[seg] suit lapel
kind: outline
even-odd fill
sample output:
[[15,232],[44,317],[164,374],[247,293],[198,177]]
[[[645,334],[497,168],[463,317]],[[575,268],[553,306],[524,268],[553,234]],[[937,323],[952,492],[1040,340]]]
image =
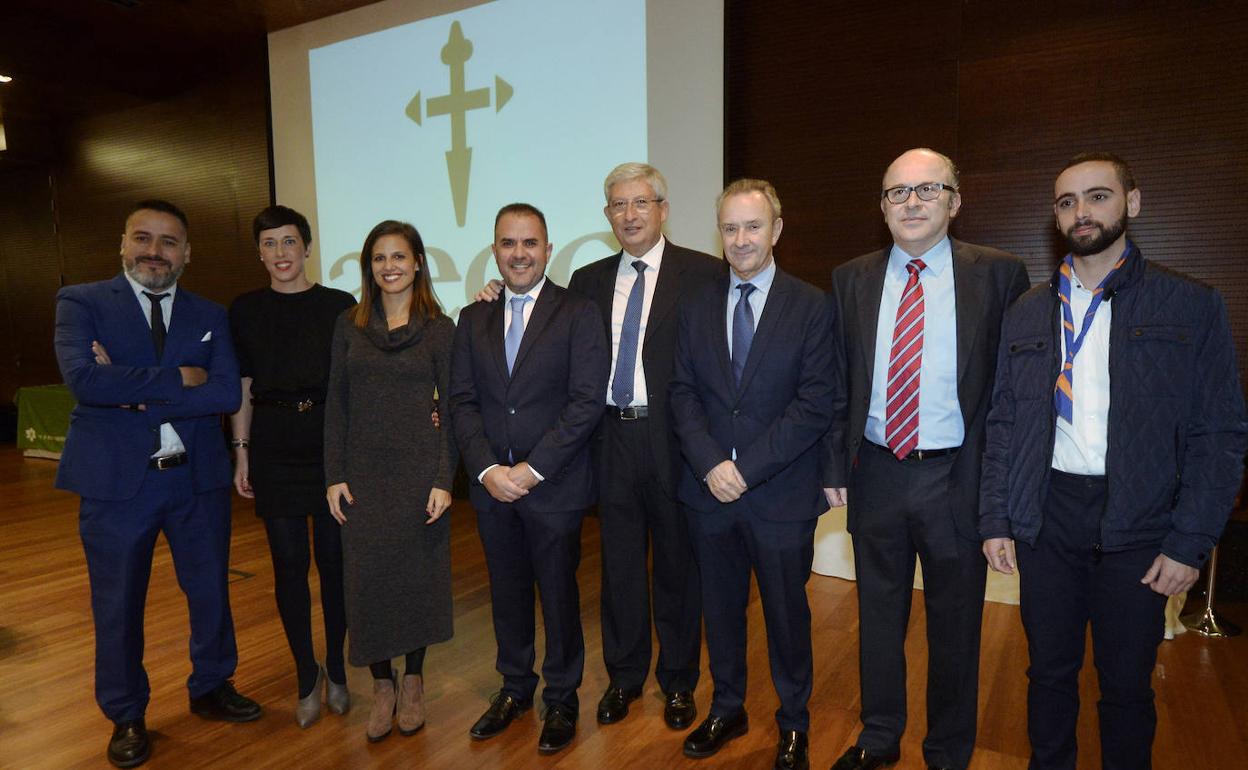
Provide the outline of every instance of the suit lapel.
[[761,365],[761,359],[765,356],[771,337],[776,331],[779,320],[785,312],[790,288],[790,277],[777,267],[773,281],[760,318],[757,324],[743,372],[740,386],[736,388],[738,395],[746,392],[752,378]]
[[513,378],[520,368],[527,355],[552,318],[562,299],[561,295],[562,289],[548,280],[537,298],[525,329],[512,371]]
[[[115,327],[108,321],[108,328],[120,329],[122,342],[118,347],[111,342],[106,346],[114,360],[132,362],[139,366],[150,366],[159,365],[151,338],[150,324],[144,314],[142,305],[135,295],[134,291],[124,274],[120,274],[111,283],[116,312],[115,318],[119,323],[120,327]],[[136,350],[139,358],[130,358]]]
[[[958,241],[952,241],[955,301],[957,354],[957,379],[961,395],[961,385],[965,378],[974,344],[977,338],[983,308],[984,273],[977,254]],[[971,405],[963,404],[963,414],[969,414]]]
[[872,385],[877,341],[877,331],[883,287],[888,261],[889,249],[884,249],[869,264],[855,287],[855,305],[861,312],[856,314],[860,326],[860,349],[868,393]]
[[726,322],[729,298],[728,297],[729,277],[726,275],[716,282],[717,289],[714,295],[712,305],[715,311],[711,316],[712,335],[711,339],[715,348],[716,358],[720,361],[725,383],[729,392],[734,392],[736,387],[735,379],[733,373],[728,342]]
[[489,356],[496,366],[501,381],[506,382],[510,377],[506,361],[505,348],[505,325],[508,314],[507,307],[507,300],[501,296],[498,300],[489,304],[489,310],[486,315],[483,331],[486,337],[485,344],[486,348],[489,352]]
[[671,242],[666,241],[664,251],[647,321],[646,331],[642,346],[643,351],[658,326],[662,323],[669,313],[674,312],[679,295],[679,288],[685,265],[676,258]]
[[195,303],[195,298],[182,289],[174,296],[162,362],[182,360],[186,357],[180,352],[187,350],[201,339],[200,335],[205,331],[200,329],[198,308]]

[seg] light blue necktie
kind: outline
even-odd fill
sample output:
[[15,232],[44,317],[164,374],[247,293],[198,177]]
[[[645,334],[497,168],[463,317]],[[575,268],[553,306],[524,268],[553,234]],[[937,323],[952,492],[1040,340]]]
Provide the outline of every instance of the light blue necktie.
[[617,357],[616,371],[612,382],[611,395],[615,406],[622,408],[630,404],[634,395],[632,391],[635,379],[635,370],[638,347],[640,322],[642,313],[645,288],[645,273],[646,263],[638,258],[631,265],[637,272],[637,278],[628,296]]
[[509,375],[512,371],[520,347],[524,331],[524,308],[526,303],[532,300],[528,295],[512,297],[510,303],[512,316],[505,338],[505,352]]
[[732,343],[733,343],[731,360],[736,383],[740,384],[744,369],[749,355],[753,334],[755,330],[755,321],[753,311],[749,301],[749,296],[756,288],[750,283],[742,283],[737,286],[741,293],[733,313]]

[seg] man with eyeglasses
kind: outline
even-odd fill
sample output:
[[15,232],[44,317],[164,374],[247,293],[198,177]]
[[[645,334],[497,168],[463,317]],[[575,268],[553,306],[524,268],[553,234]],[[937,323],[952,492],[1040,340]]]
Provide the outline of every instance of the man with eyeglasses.
[[1248,426],[1225,303],[1216,289],[1146,259],[1128,236],[1128,220],[1140,214],[1141,198],[1131,168],[1115,154],[1091,153],[1074,157],[1056,177],[1054,204],[1057,226],[1070,248],[1047,286],[1037,286],[1018,301],[1005,316],[984,464],[980,528],[984,553],[994,571],[1020,574],[1020,610],[1029,646],[1028,731],[1032,750],[1031,769],[1075,769],[1080,673],[1090,624],[1101,698],[1097,705],[1103,769],[1149,768],[1157,717],[1151,680],[1163,632],[1166,597],[1189,590],[1217,542],[1240,486]]
[[[602,556],[602,619],[603,655],[610,682],[597,707],[597,719],[602,724],[616,723],[628,715],[630,702],[640,696],[651,665],[651,614],[660,647],[654,675],[665,697],[664,720],[671,730],[690,727],[697,713],[693,692],[699,679],[701,620],[699,578],[684,513],[677,501],[677,483],[682,462],[677,438],[669,418],[668,391],[675,356],[678,308],[691,291],[725,274],[722,260],[672,244],[661,232],[669,212],[666,180],[656,168],[642,163],[621,163],[604,180],[605,214],[622,251],[576,270],[568,287],[593,299],[600,309],[611,342],[612,366],[606,396],[606,414],[593,440],[598,482]],[[652,556],[651,579],[647,567],[647,546]]]
[[902,154],[885,170],[880,205],[894,245],[849,261],[832,272],[842,361],[849,393],[847,414],[840,415],[827,436],[823,485],[830,505],[848,505],[848,528],[852,536],[859,603],[861,730],[857,740],[834,765],[834,770],[869,770],[898,762],[907,713],[904,645],[909,617],[916,556],[922,561],[928,642],[927,731],[923,751],[929,768],[966,768],[975,744],[980,629],[986,574],[977,531],[980,464],[1003,311],[1029,286],[1023,262],[1003,252],[950,239],[947,229],[961,208],[957,169],[948,157],[924,147]]

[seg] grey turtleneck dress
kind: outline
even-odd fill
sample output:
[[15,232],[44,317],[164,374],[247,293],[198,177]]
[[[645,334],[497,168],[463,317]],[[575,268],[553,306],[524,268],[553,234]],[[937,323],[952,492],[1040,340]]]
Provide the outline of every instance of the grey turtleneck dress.
[[[325,470],[327,486],[346,481],[356,504],[341,503],[346,522],[342,527],[345,599],[349,637],[349,663],[358,666],[384,661],[453,636],[448,512],[428,526],[425,509],[432,486],[449,491],[458,460],[446,404],[454,323],[444,315],[435,319],[413,318],[407,325],[389,332],[380,307],[375,307],[366,328],[357,328],[349,311],[339,317],[334,332],[325,421]],[[435,429],[430,418],[436,388],[441,397],[437,405],[442,429]]]

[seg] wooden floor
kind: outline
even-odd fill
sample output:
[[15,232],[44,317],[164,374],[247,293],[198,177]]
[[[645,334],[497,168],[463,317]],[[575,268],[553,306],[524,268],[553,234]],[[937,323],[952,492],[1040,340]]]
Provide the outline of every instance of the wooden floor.
[[[606,682],[601,660],[599,617],[600,563],[596,520],[586,520],[580,581],[586,645],[586,664],[578,736],[571,748],[549,758],[535,752],[540,723],[532,711],[493,741],[473,742],[466,733],[497,686],[486,573],[471,511],[460,501],[452,512],[456,634],[453,641],[431,648],[425,665],[428,725],[416,735],[367,744],[363,732],[372,688],[366,669],[349,670],[355,707],[345,718],[328,714],[306,732],[294,724],[295,677],[274,603],[270,564],[263,532],[247,501],[235,500],[232,567],[241,573],[230,586],[240,653],[235,685],[264,705],[262,720],[237,726],[204,721],[188,713],[184,681],[189,672],[186,612],[163,540],[156,553],[147,612],[147,665],[153,691],[146,722],[155,739],[151,768],[354,768],[361,767],[482,768],[770,768],[777,736],[772,716],[777,705],[768,676],[765,641],[757,599],[750,606],[749,733],[709,760],[688,760],[679,752],[683,735],[663,726],[661,697],[652,679],[626,721],[605,728],[596,724],[593,710]],[[104,750],[111,727],[96,708],[92,693],[93,638],[84,561],[77,533],[77,498],[52,489],[53,462],[23,459],[9,446],[0,452],[0,686],[0,768],[105,768]],[[1157,768],[1244,768],[1248,760],[1248,637],[1210,641],[1190,632],[1162,645],[1155,680],[1160,718],[1155,753]],[[815,687],[811,704],[812,768],[827,768],[856,735],[858,703],[856,600],[852,582],[812,575],[809,587],[815,647]],[[1016,607],[989,603],[984,614],[979,740],[972,768],[1026,768],[1025,645]],[[910,721],[898,769],[921,768],[926,663],[922,601],[918,595],[909,635]],[[1084,668],[1080,768],[1099,768],[1095,721],[1095,681]],[[696,698],[703,715],[711,693],[705,663]],[[1242,624],[1248,620],[1248,606],[1226,605],[1224,615]]]

